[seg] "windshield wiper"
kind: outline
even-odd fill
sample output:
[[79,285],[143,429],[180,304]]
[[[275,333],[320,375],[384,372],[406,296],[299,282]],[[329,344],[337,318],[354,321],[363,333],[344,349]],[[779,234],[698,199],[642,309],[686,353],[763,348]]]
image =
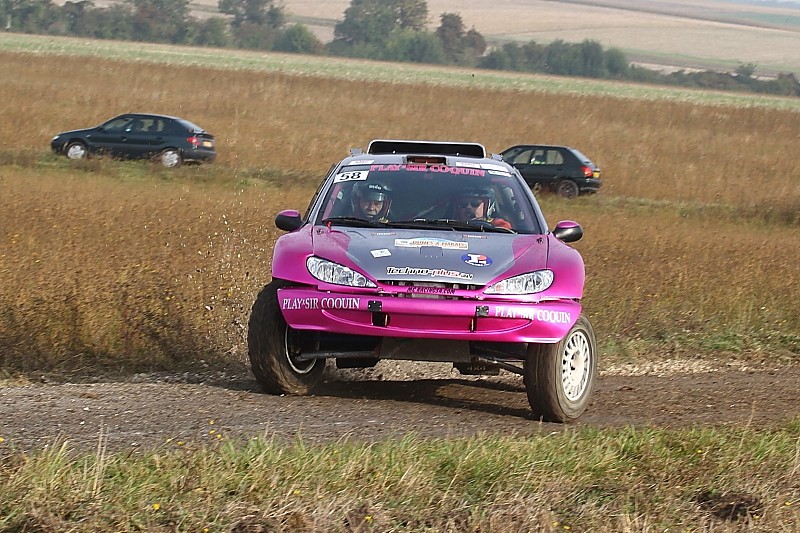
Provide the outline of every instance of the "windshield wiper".
[[386,226],[416,229],[425,229],[433,227],[438,228],[452,229],[454,231],[472,231],[512,233],[517,233],[507,228],[493,226],[490,222],[480,220],[460,221],[452,219],[425,219],[419,218],[411,220],[388,222]]
[[356,217],[345,216],[341,217],[331,217],[323,219],[321,223],[358,227],[385,227],[387,223],[376,221],[371,221]]

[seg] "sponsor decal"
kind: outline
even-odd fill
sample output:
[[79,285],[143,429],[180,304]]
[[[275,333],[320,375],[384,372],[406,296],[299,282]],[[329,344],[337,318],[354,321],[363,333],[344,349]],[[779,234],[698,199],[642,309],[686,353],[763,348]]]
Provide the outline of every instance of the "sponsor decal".
[[372,232],[371,235],[376,236],[391,236],[396,235],[396,232]]
[[355,160],[348,163],[348,166],[361,165],[368,165],[373,163],[375,161],[370,159],[371,160]]
[[406,291],[407,293],[426,294],[435,294],[439,295],[443,294],[448,295],[455,295],[455,289],[447,287],[416,286],[409,286]]
[[473,278],[473,274],[458,271],[443,269],[435,269],[408,267],[391,267],[387,267],[387,275],[394,276],[418,276],[445,277],[463,280],[470,280]]
[[360,309],[360,298],[356,297],[326,297],[324,298],[310,297],[304,298],[283,298],[281,301],[281,308],[287,310],[306,310],[329,309]]
[[477,168],[481,168],[480,164],[476,163],[468,162],[462,162],[458,161],[460,162],[456,162],[456,166],[458,167]]
[[571,323],[571,316],[569,312],[543,309],[529,308],[518,308],[503,306],[494,306],[494,316],[502,318],[521,318],[539,322],[544,322],[556,324],[567,324]]
[[498,175],[508,177],[510,177],[510,173],[504,170],[500,171],[501,170],[488,170],[488,173],[494,175]]
[[492,259],[487,256],[480,254],[465,254],[461,256],[462,261],[470,265],[475,266],[482,267],[491,265],[493,263]]
[[369,172],[366,170],[353,170],[351,171],[347,171],[341,172],[334,177],[334,183],[337,183],[353,181],[363,181],[367,179]]
[[472,168],[460,166],[453,167],[439,164],[440,165],[408,164],[372,164],[369,170],[373,172],[394,172],[399,171],[418,172],[447,173],[455,175],[486,176],[486,171],[480,168]]
[[391,252],[387,249],[379,249],[377,250],[371,250],[371,252],[370,252],[374,258],[386,257],[391,256]]
[[436,238],[416,238],[412,239],[395,239],[394,245],[397,247],[419,248],[425,246],[429,246],[438,247],[443,249],[466,250],[468,249],[468,244],[469,243]]
[[481,168],[489,170],[501,171],[502,172],[509,173],[508,169],[500,165],[488,163],[483,163],[482,165],[481,163]]

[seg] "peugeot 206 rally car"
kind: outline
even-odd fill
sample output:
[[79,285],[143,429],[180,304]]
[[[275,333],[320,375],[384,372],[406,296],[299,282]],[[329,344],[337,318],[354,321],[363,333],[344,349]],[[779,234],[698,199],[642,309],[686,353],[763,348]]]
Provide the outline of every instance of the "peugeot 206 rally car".
[[464,374],[503,370],[522,375],[535,419],[560,422],[577,419],[587,407],[597,373],[596,335],[581,306],[585,275],[581,254],[565,243],[577,241],[584,234],[580,224],[562,220],[550,232],[537,201],[517,170],[496,156],[487,157],[484,147],[476,143],[374,140],[365,152],[358,150],[331,168],[304,215],[293,209],[278,213],[276,227],[287,232],[275,242],[271,282],[262,289],[253,305],[248,328],[248,350],[253,373],[265,391],[278,394],[308,394],[321,379],[326,359],[335,359],[338,368],[374,366],[380,359],[450,362]]

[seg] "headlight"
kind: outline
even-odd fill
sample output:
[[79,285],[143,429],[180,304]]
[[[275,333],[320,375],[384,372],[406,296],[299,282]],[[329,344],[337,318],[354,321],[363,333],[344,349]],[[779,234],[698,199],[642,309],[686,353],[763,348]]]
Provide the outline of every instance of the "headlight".
[[315,278],[326,283],[356,287],[364,287],[373,288],[377,286],[361,274],[345,266],[312,256],[308,258],[306,264],[308,272]]
[[485,294],[508,295],[532,294],[544,291],[551,286],[554,278],[553,272],[549,270],[541,270],[506,279],[488,287],[484,292]]

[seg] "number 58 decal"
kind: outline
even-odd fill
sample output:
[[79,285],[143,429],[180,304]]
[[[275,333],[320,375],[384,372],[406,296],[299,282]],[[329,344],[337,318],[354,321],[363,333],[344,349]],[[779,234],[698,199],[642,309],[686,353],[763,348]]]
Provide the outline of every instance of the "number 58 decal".
[[351,181],[361,181],[366,180],[369,172],[368,170],[356,170],[350,171],[342,172],[336,175],[334,179],[334,183],[346,182]]

